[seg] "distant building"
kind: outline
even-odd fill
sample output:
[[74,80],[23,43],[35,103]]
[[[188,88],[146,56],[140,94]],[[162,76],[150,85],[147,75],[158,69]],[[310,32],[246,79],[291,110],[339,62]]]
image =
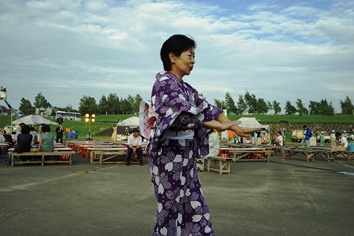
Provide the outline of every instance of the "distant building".
[[35,111],[35,115],[47,116],[51,116],[52,112],[52,108],[48,107],[49,108],[45,108],[41,107],[43,108],[36,108]]
[[3,106],[0,106],[0,115],[10,115],[11,113],[11,109],[7,108]]

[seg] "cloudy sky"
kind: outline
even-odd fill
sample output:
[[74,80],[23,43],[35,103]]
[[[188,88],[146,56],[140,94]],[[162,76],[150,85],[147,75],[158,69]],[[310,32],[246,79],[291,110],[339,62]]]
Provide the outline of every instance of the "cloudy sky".
[[[115,93],[121,98],[140,94],[145,100],[149,99],[151,89],[156,73],[163,70],[159,57],[159,51],[162,44],[169,36],[176,33],[189,35],[197,41],[196,64],[192,74],[184,79],[196,88],[213,104],[214,98],[223,100],[227,91],[231,94],[235,101],[247,91],[267,101],[277,100],[283,108],[288,99],[294,106],[296,99],[301,98],[306,107],[312,101],[328,100],[340,112],[340,103],[347,95],[354,103],[354,2],[350,0],[295,0],[291,1],[283,0],[246,1],[242,0],[183,0],[179,1],[141,0],[120,1],[116,0],[0,0],[0,85],[6,87],[8,92],[8,102],[18,109],[22,96],[33,104],[35,96],[41,92],[53,106],[62,107],[69,105],[78,108],[80,100],[84,95],[94,97],[98,103],[103,94],[107,96],[111,93]],[[1,100],[0,105],[6,105]]]

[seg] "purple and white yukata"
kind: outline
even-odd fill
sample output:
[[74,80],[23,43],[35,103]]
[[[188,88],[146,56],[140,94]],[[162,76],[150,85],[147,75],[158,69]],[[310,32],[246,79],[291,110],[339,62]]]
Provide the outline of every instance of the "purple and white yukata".
[[153,235],[168,235],[175,236],[180,235],[184,236],[191,235],[195,236],[200,235],[214,235],[214,231],[211,224],[209,210],[204,197],[195,162],[196,156],[200,155],[204,156],[208,154],[208,131],[210,131],[202,122],[216,119],[221,110],[210,104],[204,99],[199,96],[197,91],[187,83],[177,77],[169,72],[164,72],[156,74],[156,81],[152,89],[151,102],[151,108],[156,114],[155,130],[151,134],[147,148],[152,181],[155,194],[158,202],[157,219]]

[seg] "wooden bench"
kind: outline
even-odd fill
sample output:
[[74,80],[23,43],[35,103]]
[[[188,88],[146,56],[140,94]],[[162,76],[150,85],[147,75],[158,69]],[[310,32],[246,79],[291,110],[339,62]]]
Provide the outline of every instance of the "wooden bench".
[[346,150],[342,150],[344,151],[328,151],[327,153],[329,158],[330,158],[334,159],[338,157],[342,157],[347,159],[349,161],[354,159],[354,152],[352,151]]
[[[98,163],[102,165],[104,161],[108,160],[115,157],[122,156],[126,155],[126,148],[124,147],[117,147],[117,146],[113,148],[109,147],[91,147],[87,148],[87,156],[90,163],[91,164]],[[108,158],[104,158],[104,155],[108,155],[109,156]],[[110,163],[111,164],[116,162],[104,162],[106,163]]]
[[306,148],[288,147],[283,147],[282,151],[283,153],[283,158],[281,159],[285,160],[287,158],[292,158],[297,155],[305,157],[307,162],[311,160],[312,160],[313,163],[315,159],[315,157],[320,156],[324,158],[325,160],[330,161],[330,159],[328,153],[329,149],[325,148]]
[[260,147],[236,148],[232,148],[229,147],[225,148],[220,148],[220,150],[225,151],[226,151],[231,155],[232,153],[233,157],[232,159],[234,162],[239,161],[265,161],[269,162],[270,160],[271,154],[275,153],[274,152],[274,151],[267,148]]
[[210,155],[207,159],[207,170],[208,172],[212,171],[217,172],[220,174],[221,174],[225,173],[230,174],[231,172],[230,164],[233,159],[229,157],[211,156]]
[[[11,167],[14,167],[15,163],[15,157],[17,157],[16,163],[21,157],[25,156],[30,157],[40,157],[40,160],[28,161],[21,161],[22,164],[40,164],[43,166],[45,165],[43,164],[61,163],[65,163],[71,165],[72,165],[72,155],[76,153],[73,151],[56,151],[52,152],[27,152],[19,153],[13,152],[9,153],[11,156]],[[68,157],[62,160],[58,159],[59,160],[47,160],[46,157],[51,157],[54,156],[59,156],[57,157],[63,156]]]

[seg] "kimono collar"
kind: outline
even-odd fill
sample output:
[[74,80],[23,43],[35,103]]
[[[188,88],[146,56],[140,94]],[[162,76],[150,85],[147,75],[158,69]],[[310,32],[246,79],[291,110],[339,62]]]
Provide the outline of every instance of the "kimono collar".
[[169,75],[167,76],[176,80],[176,81],[182,84],[184,83],[183,79],[178,78],[177,76],[172,73],[168,71],[167,70],[166,75]]

